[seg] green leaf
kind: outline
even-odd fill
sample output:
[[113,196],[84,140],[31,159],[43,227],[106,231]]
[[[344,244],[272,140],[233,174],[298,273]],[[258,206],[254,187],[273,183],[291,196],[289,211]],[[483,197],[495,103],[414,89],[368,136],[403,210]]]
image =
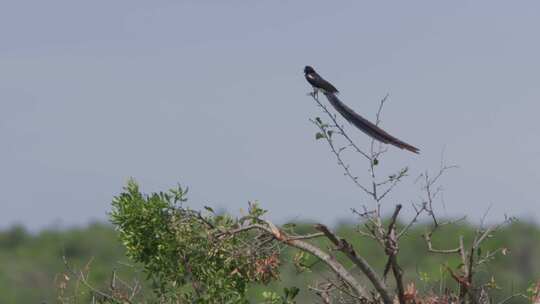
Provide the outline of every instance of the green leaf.
[[322,121],[320,117],[316,117],[315,120],[320,124],[322,124]]
[[325,135],[323,133],[319,132],[317,132],[315,136],[315,139],[318,140],[322,138],[325,138]]
[[213,213],[215,213],[213,209],[212,208],[208,206],[204,206],[204,210],[205,209],[210,212]]
[[284,291],[286,299],[290,299],[291,300],[295,298],[298,294],[300,290],[298,287],[293,286],[293,287],[288,288],[284,288]]
[[379,162],[377,158],[374,158],[373,161],[373,165],[376,166],[380,163]]

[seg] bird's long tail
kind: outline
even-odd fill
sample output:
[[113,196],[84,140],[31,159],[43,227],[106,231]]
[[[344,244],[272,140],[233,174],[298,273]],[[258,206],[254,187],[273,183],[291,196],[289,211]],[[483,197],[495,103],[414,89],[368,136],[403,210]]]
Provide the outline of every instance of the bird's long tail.
[[383,143],[393,145],[399,148],[407,150],[417,154],[419,153],[419,149],[400,140],[394,137],[383,130],[358,114],[353,110],[339,100],[337,96],[333,93],[324,92],[324,94],[335,109],[338,112],[348,121],[362,131],[371,137]]

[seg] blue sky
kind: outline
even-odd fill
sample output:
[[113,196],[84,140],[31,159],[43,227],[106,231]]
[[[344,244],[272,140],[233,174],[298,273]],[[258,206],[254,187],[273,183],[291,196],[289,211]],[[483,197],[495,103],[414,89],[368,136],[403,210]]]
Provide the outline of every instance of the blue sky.
[[[178,183],[190,186],[190,203],[195,207],[210,205],[237,213],[250,200],[258,200],[270,211],[269,218],[281,222],[292,219],[313,219],[331,223],[351,216],[349,209],[371,202],[346,180],[325,144],[314,140],[315,129],[307,119],[321,114],[306,94],[309,90],[301,69],[308,63],[340,89],[342,100],[360,113],[373,120],[379,99],[390,93],[381,124],[389,132],[421,148],[419,157],[392,147],[381,165],[382,174],[409,165],[412,174],[385,203],[389,211],[394,203],[408,204],[419,200],[420,191],[414,177],[426,170],[437,170],[444,149],[446,162],[460,166],[443,178],[445,207],[440,212],[450,216],[466,215],[475,222],[491,206],[489,218],[498,221],[505,213],[529,219],[539,219],[538,197],[534,190],[540,183],[539,102],[540,92],[540,41],[538,37],[540,5],[537,1],[452,1],[446,2],[420,1],[384,2],[362,1],[127,1],[13,1],[0,4],[0,141],[1,228],[19,222],[35,230],[53,225],[68,226],[106,219],[112,197],[117,194],[130,176],[136,178],[147,192],[167,189]],[[356,140],[367,148],[368,137],[348,127]],[[361,165],[356,172],[368,181]]]

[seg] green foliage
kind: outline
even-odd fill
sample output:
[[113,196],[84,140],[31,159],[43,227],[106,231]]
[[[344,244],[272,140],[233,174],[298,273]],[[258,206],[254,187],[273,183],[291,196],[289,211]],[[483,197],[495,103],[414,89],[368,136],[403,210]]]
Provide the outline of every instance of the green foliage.
[[0,303],[56,303],[61,291],[68,295],[76,295],[81,303],[90,303],[90,295],[88,291],[81,288],[77,291],[73,277],[69,274],[70,281],[68,285],[61,289],[61,282],[66,269],[62,257],[64,256],[75,268],[83,268],[87,265],[91,268],[88,279],[91,284],[97,288],[107,290],[111,272],[115,269],[126,281],[130,282],[139,276],[132,267],[126,266],[129,262],[124,253],[124,248],[118,241],[117,235],[110,225],[95,223],[83,228],[58,229],[52,228],[36,233],[31,233],[19,226],[0,232]]
[[292,304],[296,303],[295,299],[299,293],[300,289],[296,287],[292,287],[290,288],[284,288],[283,291],[284,295],[280,296],[277,292],[270,291],[266,291],[262,293],[262,295],[265,304]]
[[[119,232],[121,240],[127,250],[127,255],[134,261],[143,265],[145,272],[154,285],[154,290],[160,298],[168,300],[184,300],[200,303],[247,303],[246,295],[249,282],[264,281],[270,278],[256,269],[259,261],[265,261],[272,256],[256,255],[243,245],[249,242],[245,233],[233,237],[223,232],[238,226],[237,221],[226,215],[215,215],[210,207],[204,208],[210,213],[206,216],[182,205],[186,200],[186,191],[180,186],[167,192],[153,193],[149,195],[143,195],[134,181],[129,181],[124,192],[114,198],[111,220]],[[265,213],[256,204],[252,204],[249,209],[253,219]]]

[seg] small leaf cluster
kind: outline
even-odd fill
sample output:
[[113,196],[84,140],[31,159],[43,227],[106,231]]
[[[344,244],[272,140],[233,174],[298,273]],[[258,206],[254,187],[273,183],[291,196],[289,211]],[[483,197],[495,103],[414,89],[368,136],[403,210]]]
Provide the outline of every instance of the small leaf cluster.
[[299,293],[300,289],[296,287],[291,287],[289,288],[284,288],[283,291],[283,295],[279,295],[279,294],[275,292],[267,291],[263,292],[264,303],[267,304],[292,304],[296,303],[295,299]]
[[315,135],[315,139],[317,140],[326,138],[329,139],[331,138],[334,132],[327,123],[323,122],[321,118],[320,117],[316,117],[312,122],[319,128],[321,132],[317,132]]

